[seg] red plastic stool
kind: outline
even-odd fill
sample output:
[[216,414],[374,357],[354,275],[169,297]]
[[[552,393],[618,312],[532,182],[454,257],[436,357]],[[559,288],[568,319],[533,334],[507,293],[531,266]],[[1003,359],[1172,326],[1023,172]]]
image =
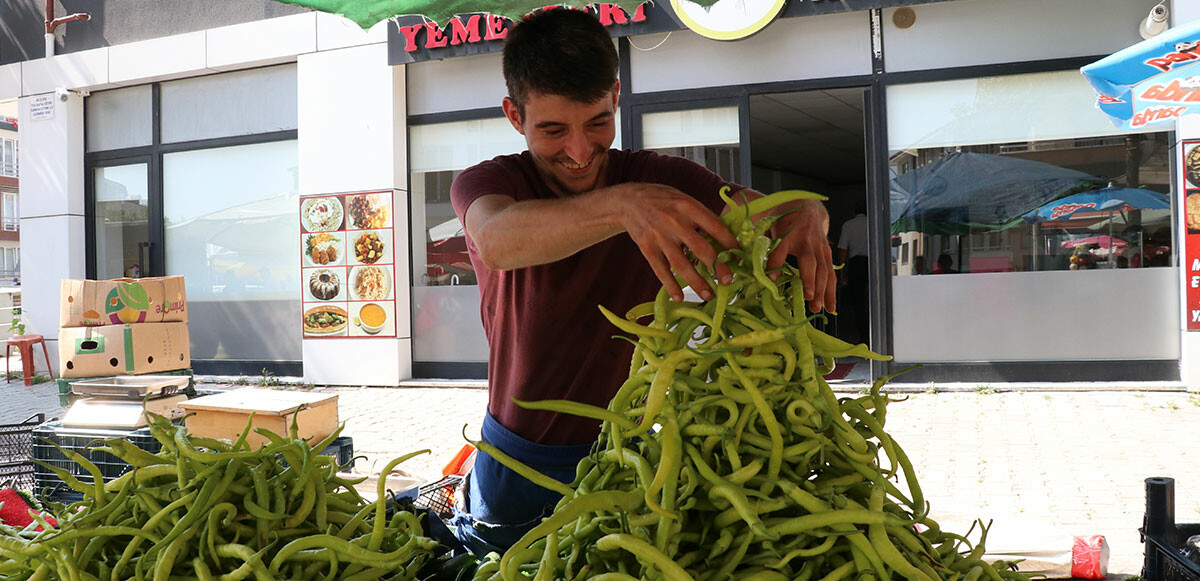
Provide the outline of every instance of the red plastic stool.
[[32,385],[32,379],[34,375],[33,346],[41,342],[47,363],[47,368],[51,379],[54,379],[53,373],[48,355],[48,351],[43,336],[36,334],[11,336],[6,342],[6,379],[11,372],[9,356],[12,347],[17,347],[23,364],[23,378],[26,386]]

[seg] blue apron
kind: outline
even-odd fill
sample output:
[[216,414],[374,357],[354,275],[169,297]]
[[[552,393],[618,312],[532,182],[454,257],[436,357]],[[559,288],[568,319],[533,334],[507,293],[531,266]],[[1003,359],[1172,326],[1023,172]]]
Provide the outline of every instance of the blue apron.
[[[477,556],[482,558],[489,552],[502,553],[550,513],[562,496],[556,492],[540,487],[504,466],[482,451],[477,451],[473,466],[464,483],[450,523],[458,538]],[[482,440],[537,471],[566,484],[574,482],[577,463],[591,451],[592,444],[557,446],[538,444],[525,439],[504,427],[488,412],[482,425]]]

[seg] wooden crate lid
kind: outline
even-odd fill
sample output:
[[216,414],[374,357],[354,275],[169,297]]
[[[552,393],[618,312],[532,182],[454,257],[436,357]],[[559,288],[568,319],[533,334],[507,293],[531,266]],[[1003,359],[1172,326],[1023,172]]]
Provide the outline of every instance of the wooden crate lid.
[[261,415],[286,415],[294,412],[303,406],[316,407],[331,404],[336,405],[337,394],[318,393],[252,388],[242,388],[227,392],[191,399],[179,405],[186,410],[191,411],[202,410],[247,413],[252,411]]

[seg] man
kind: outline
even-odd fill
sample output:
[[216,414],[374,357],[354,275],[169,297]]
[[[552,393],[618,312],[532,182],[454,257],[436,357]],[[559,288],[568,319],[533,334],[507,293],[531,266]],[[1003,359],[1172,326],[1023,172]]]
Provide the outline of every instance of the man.
[[[528,17],[508,33],[502,61],[508,92],[502,107],[513,127],[524,136],[529,150],[517,155],[502,156],[467,169],[455,180],[450,198],[465,227],[469,254],[479,280],[483,324],[489,343],[489,405],[482,429],[483,439],[518,460],[562,482],[572,482],[577,462],[586,454],[599,433],[599,421],[520,408],[512,400],[566,399],[605,407],[628,373],[633,346],[610,337],[616,332],[597,310],[601,303],[618,314],[653,298],[662,285],[676,302],[684,299],[675,272],[705,300],[713,297],[712,283],[699,273],[684,250],[706,265],[715,264],[716,254],[706,236],[729,248],[737,245],[716,214],[724,208],[717,191],[724,186],[758,197],[687,160],[650,153],[611,150],[619,90],[617,55],[610,36],[590,13],[565,9],[550,9]],[[453,525],[459,537],[477,554],[505,550],[552,509],[559,495],[532,484],[481,452],[468,478]],[[825,240],[829,218],[819,203],[804,203],[777,224],[788,235],[767,266],[777,269],[789,253],[797,255],[812,309],[835,308],[835,287],[829,247]],[[730,271],[721,264],[715,272],[722,282],[730,281]]]
[[845,265],[842,274],[846,290],[846,296],[854,322],[858,343],[870,343],[869,331],[868,292],[869,269],[868,258],[868,223],[864,201],[858,201],[855,206],[855,216],[843,223],[838,244],[841,263]]

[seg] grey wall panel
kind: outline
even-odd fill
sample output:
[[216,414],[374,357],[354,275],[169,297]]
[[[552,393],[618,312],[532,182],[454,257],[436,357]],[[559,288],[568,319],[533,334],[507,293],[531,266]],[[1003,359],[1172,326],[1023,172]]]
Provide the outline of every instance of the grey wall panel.
[[884,10],[883,18],[884,48],[887,71],[894,72],[1080,56],[1105,55],[1139,42],[1138,25],[1156,2],[1151,0],[991,0],[971,0],[913,6],[917,18],[910,28],[898,29],[893,22],[894,8]]

